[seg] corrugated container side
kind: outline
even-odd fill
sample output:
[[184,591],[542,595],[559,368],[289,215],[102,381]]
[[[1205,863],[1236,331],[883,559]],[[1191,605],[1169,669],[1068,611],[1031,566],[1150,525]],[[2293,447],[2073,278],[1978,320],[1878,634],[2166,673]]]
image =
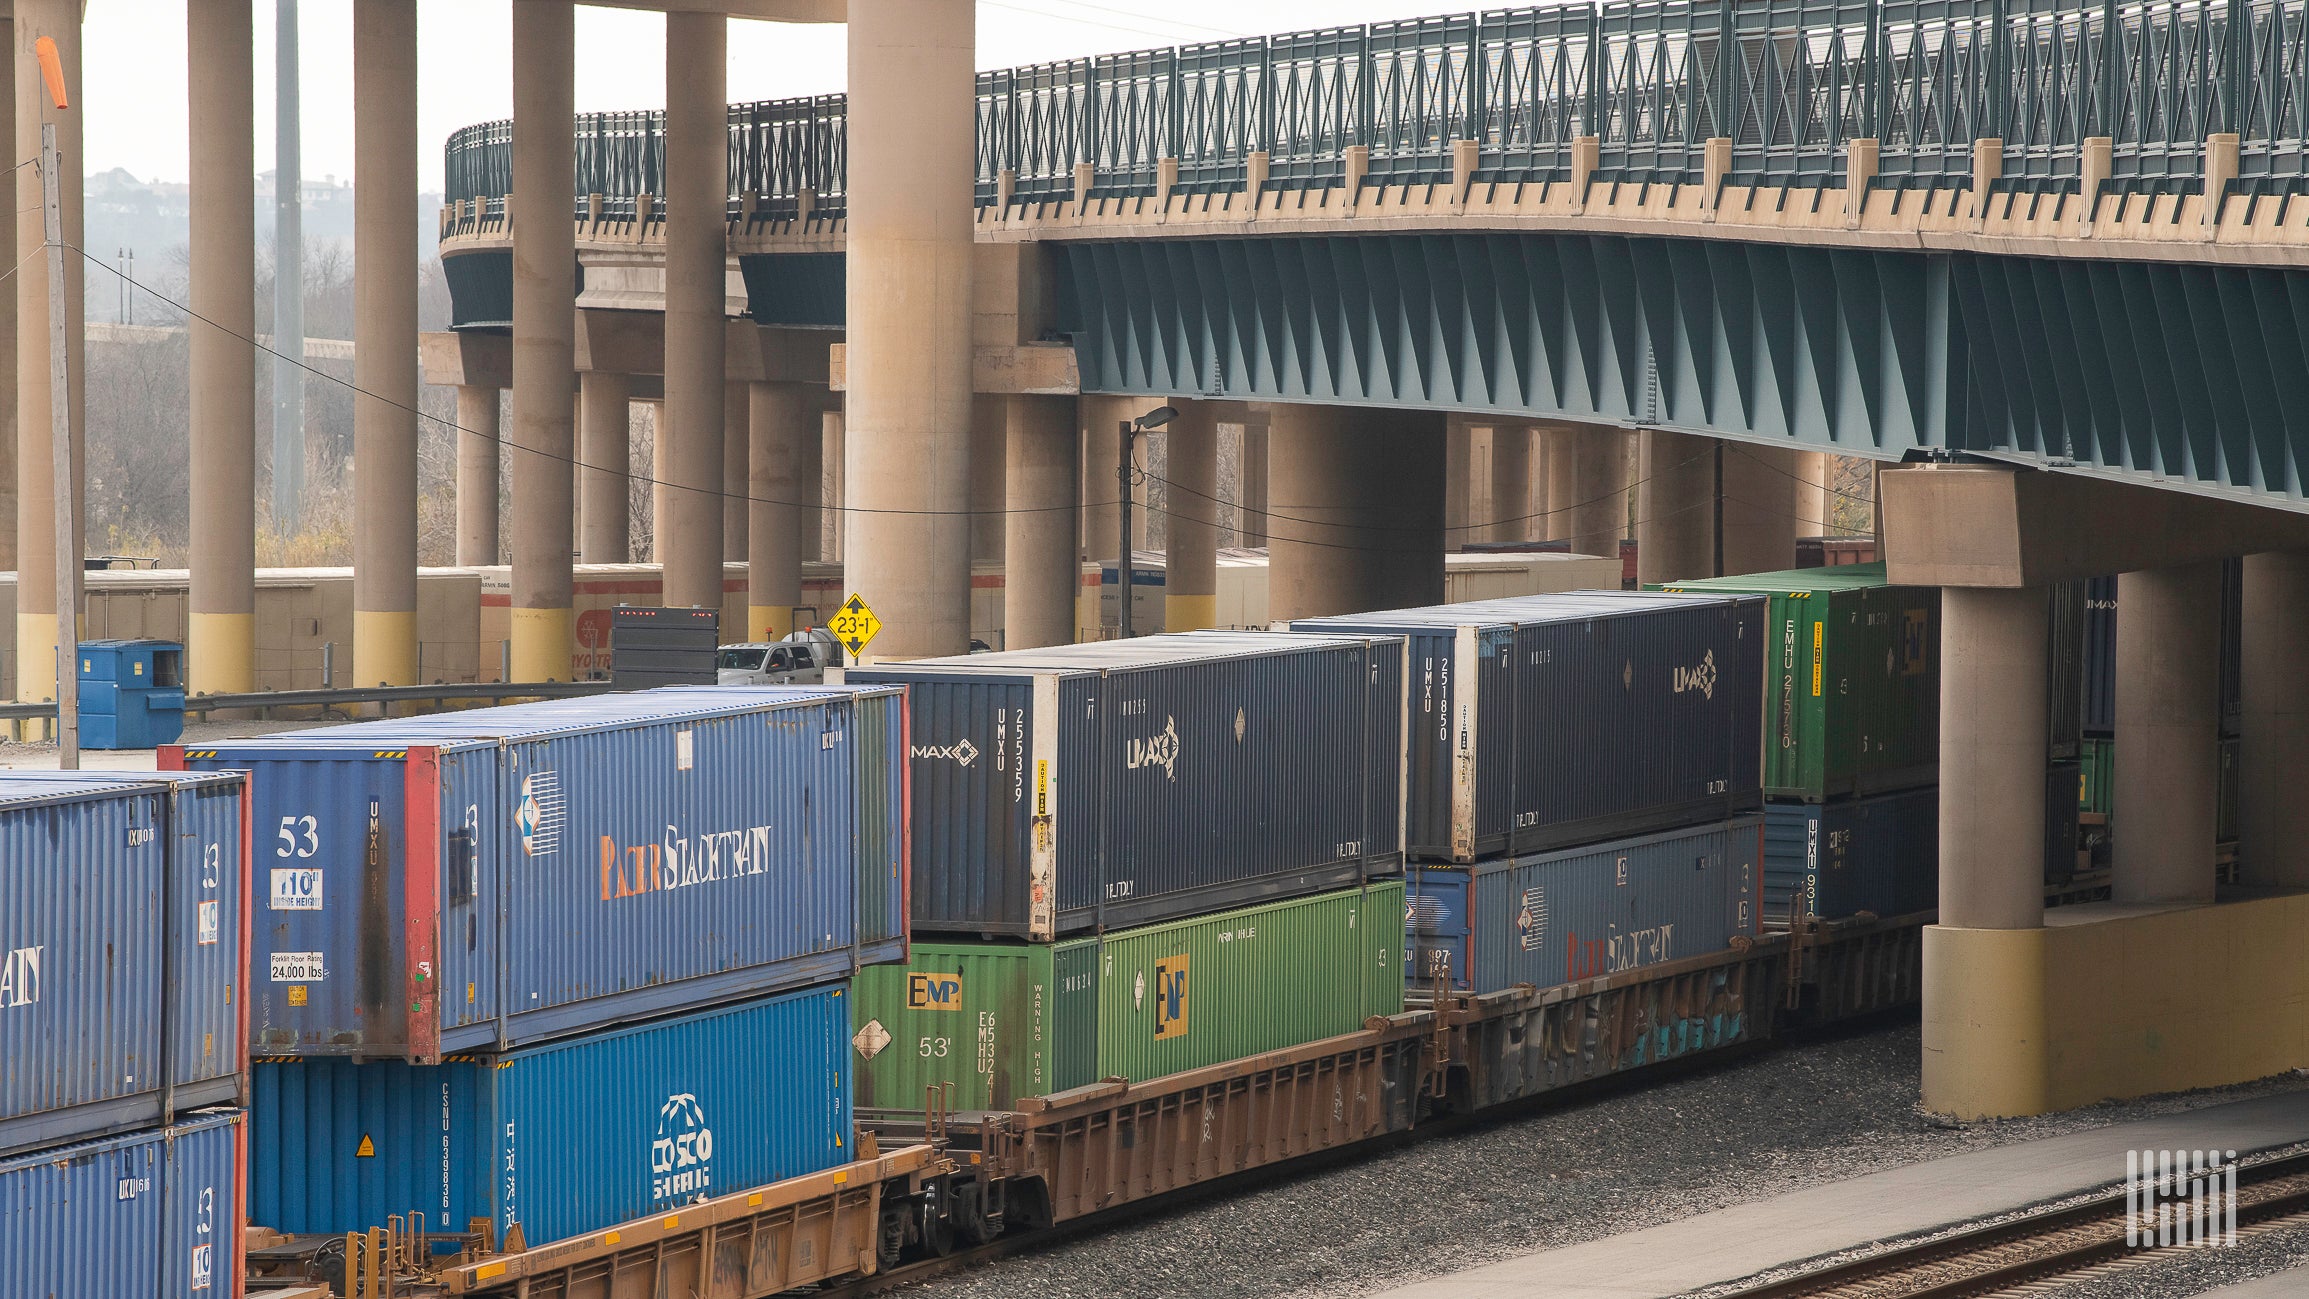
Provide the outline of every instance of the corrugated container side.
[[2081,784],[2081,762],[2074,760],[2048,764],[2046,798],[2046,834],[2044,846],[2045,879],[2049,883],[2064,883],[2077,872],[2080,838],[2080,808],[2066,795]]
[[2080,752],[2080,772],[2078,799],[2080,811],[2106,815],[2110,812],[2113,775],[2114,738],[2097,736],[2084,739]]
[[1927,787],[1862,798],[1834,800],[1824,804],[1775,802],[1767,807],[1765,871],[1767,882],[1766,916],[1777,928],[1799,914],[1836,920],[1865,912],[1881,916],[1903,915],[1935,907],[1937,894],[1937,787]]
[[[1448,944],[1436,943],[1414,958],[1413,969],[1450,968],[1457,988],[1483,993],[1523,984],[1545,987],[1720,950],[1754,922],[1741,916],[1741,882],[1760,879],[1764,817],[1749,815],[1716,824],[1465,867],[1425,867],[1413,882],[1425,895],[1431,889],[1445,898],[1432,923],[1452,926],[1463,916],[1462,956],[1453,967]],[[1453,908],[1448,893],[1464,890],[1464,906]],[[1415,918],[1423,911],[1424,895],[1409,907]]]
[[0,1153],[165,1121],[176,1112],[239,1100],[245,1066],[241,1017],[245,929],[244,783],[238,777],[47,772],[0,775]]
[[2216,843],[2227,844],[2236,842],[2239,836],[2239,776],[2238,765],[2241,752],[2241,739],[2225,738],[2220,741],[2218,760],[2216,794]]
[[2047,640],[2048,644],[2048,756],[2055,761],[2078,757],[2084,726],[2084,666],[2083,651],[2087,582],[2080,579],[2052,584],[2048,598]]
[[1401,923],[1404,910],[1403,881],[1390,880],[1350,890],[1110,935],[1103,942],[1098,971],[1099,1028],[1098,1075],[1144,1080],[1357,1030],[1369,1016],[1401,1012]]
[[127,1133],[0,1161],[0,1295],[45,1299],[124,1299],[129,1296],[196,1296],[200,1299],[235,1299],[243,1293],[242,1215],[246,1147],[243,1115],[236,1110],[202,1112],[170,1127]]
[[[2119,595],[2118,577],[2087,579],[2083,631],[2082,666],[2084,697],[2081,725],[2085,735],[2106,735],[2114,732],[2117,685],[2116,641]],[[2221,562],[2217,662],[2220,735],[2237,735],[2240,718],[2242,619],[2242,559],[2232,557]]]
[[1028,906],[1030,861],[1037,807],[1071,794],[1068,768],[1053,755],[1043,755],[1034,772],[1027,770],[1034,686],[1026,676],[988,676],[915,683],[909,690],[910,728],[907,771],[913,840],[911,893],[912,923],[926,929],[967,928],[973,921],[1022,918]]
[[854,785],[857,804],[859,942],[870,945],[904,942],[909,934],[906,895],[908,884],[907,714],[903,692],[860,693],[856,701],[855,745],[852,756],[858,770]]
[[[873,742],[860,740],[852,692],[708,687],[370,723],[186,753],[197,766],[254,769],[259,849],[269,878],[250,967],[258,1052],[400,1056],[420,1063],[452,1052],[519,1044],[844,976],[861,963],[903,955],[903,889],[886,885],[904,848],[903,820],[860,833],[860,784],[889,778],[891,732],[904,718],[883,710]],[[867,907],[872,933],[854,945]]]
[[1094,1081],[1095,1005],[1091,997],[1096,939],[1081,939],[1054,945],[999,942],[919,943],[906,964],[869,967],[857,979],[853,1007],[856,1103],[860,1109],[922,1110],[930,1088],[952,1085],[949,1106],[958,1111],[1009,1108],[1020,1098],[1048,1094]]
[[778,996],[496,1056],[463,1057],[436,1066],[314,1058],[260,1063],[253,1112],[250,1222],[293,1233],[335,1234],[381,1226],[389,1215],[419,1213],[432,1231],[462,1230],[469,1217],[490,1217],[499,1235],[517,1221],[533,1246],[669,1209],[690,1201],[821,1170],[851,1158],[850,1029],[846,984]]

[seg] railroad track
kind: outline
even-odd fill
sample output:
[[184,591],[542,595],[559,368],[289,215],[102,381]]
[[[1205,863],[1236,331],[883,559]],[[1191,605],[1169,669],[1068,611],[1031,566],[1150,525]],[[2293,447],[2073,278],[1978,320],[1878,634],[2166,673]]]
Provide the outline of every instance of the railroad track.
[[[1718,1299],[1960,1299],[1976,1296],[2040,1293],[2062,1284],[2172,1257],[2185,1247],[2136,1247],[2126,1244],[2128,1198],[2122,1190],[2081,1203],[1970,1229],[1718,1294]],[[2309,1221],[2309,1153],[2248,1164],[2239,1170],[2237,1200],[2238,1238]]]

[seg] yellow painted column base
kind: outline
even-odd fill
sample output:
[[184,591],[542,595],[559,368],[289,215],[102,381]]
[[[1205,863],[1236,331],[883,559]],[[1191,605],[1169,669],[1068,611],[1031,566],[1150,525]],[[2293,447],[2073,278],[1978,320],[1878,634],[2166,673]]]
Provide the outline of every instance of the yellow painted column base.
[[354,610],[352,675],[337,684],[357,687],[418,684],[419,663],[416,616],[413,611]]
[[1165,594],[1165,632],[1177,632],[1213,628],[1216,623],[1216,596],[1210,595]]
[[[56,656],[59,619],[54,613],[19,612],[16,618],[15,698],[21,702],[53,701],[57,696]],[[53,723],[43,720],[15,723],[17,739],[28,741],[52,739]]]
[[1100,639],[1101,615],[1100,587],[1093,585],[1081,587],[1075,605],[1076,641],[1093,641]]
[[574,613],[571,609],[536,609],[515,607],[511,611],[511,668],[515,682],[567,681],[572,679],[575,648]]
[[775,642],[794,632],[792,607],[748,605],[747,640],[759,642]]
[[1964,1119],[2034,1115],[2051,1109],[2045,967],[2047,929],[1960,929],[1934,925],[1923,930],[1922,1102],[1927,1110]]
[[189,613],[186,655],[187,691],[192,694],[228,694],[247,693],[255,690],[255,625],[253,613]]

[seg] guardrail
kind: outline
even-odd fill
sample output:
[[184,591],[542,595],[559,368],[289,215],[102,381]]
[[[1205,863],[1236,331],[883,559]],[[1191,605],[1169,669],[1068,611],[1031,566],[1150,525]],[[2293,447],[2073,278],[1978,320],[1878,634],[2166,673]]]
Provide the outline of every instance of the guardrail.
[[[188,696],[185,707],[189,714],[242,709],[268,715],[273,709],[345,707],[364,704],[439,703],[451,700],[492,700],[579,697],[610,692],[613,686],[607,681],[527,683],[439,683],[423,685],[312,689]],[[55,719],[58,707],[54,702],[0,703],[0,721]]]
[[[1254,154],[1265,154],[1270,189],[1341,184],[1350,148],[1366,150],[1366,184],[1451,180],[1456,141],[1478,146],[1477,177],[1510,182],[1568,179],[1575,140],[1596,137],[1599,179],[1699,181],[1708,138],[1733,140],[1733,181],[1842,185],[1841,147],[1853,137],[1880,141],[1878,185],[1968,185],[1975,138],[2003,140],[2003,187],[2074,189],[2085,138],[2111,138],[2110,179],[2123,189],[2196,189],[2209,133],[2239,133],[2239,177],[2258,188],[2309,186],[2309,0],[1615,0],[1595,6],[1500,10],[1138,51],[978,74],[976,122],[978,202],[1072,198],[1079,164],[1091,165],[1093,195],[1152,194],[1165,162],[1177,163],[1173,193],[1242,188]],[[845,211],[846,98],[826,96],[730,106],[730,211],[747,195],[770,217]],[[663,113],[581,114],[576,130],[578,210],[597,194],[611,213],[630,213],[639,194],[663,195]],[[511,188],[511,123],[502,120],[460,129],[447,142],[448,200],[495,206]]]

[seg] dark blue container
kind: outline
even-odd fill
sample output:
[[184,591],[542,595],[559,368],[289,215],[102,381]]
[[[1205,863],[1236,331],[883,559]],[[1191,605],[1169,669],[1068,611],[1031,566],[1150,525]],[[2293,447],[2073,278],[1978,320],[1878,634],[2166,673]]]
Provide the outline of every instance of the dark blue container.
[[[2116,689],[2116,625],[2118,614],[2118,578],[2112,576],[2087,579],[2083,653],[2083,733],[2104,736],[2114,734]],[[2219,734],[2225,737],[2240,734],[2241,678],[2242,559],[2232,558],[2222,561],[2218,643]],[[2054,757],[2071,756],[2056,751]]]
[[810,687],[640,692],[367,723],[177,752],[189,766],[251,770],[260,879],[251,967],[252,1048],[259,1055],[338,1055],[435,1063],[446,1053],[515,1046],[847,976],[860,964],[904,958],[903,808],[892,794],[906,718],[897,693]]
[[1846,918],[1862,912],[1888,917],[1935,909],[1937,902],[1937,787],[1816,804],[1774,802],[1767,807],[1763,913],[1767,924],[1779,928],[1795,917]]
[[201,1106],[239,1103],[245,1081],[247,906],[245,853],[246,781],[226,774],[0,772],[0,1155],[156,1123]]
[[827,1169],[853,1158],[850,1102],[851,1058],[848,986],[840,983],[498,1055],[454,1056],[435,1066],[313,1058],[257,1064],[252,1111],[250,1222],[286,1232],[336,1234],[382,1226],[390,1215],[417,1212],[433,1232],[462,1232],[470,1218],[489,1218],[499,1240],[518,1222],[530,1246],[677,1209],[688,1202]]
[[1757,933],[1764,817],[1751,814],[1724,822],[1595,845],[1461,866],[1419,865],[1409,870],[1407,977],[1415,990],[1447,982],[1451,989],[1486,994],[1521,984],[1546,987],[1723,950],[1738,935]]
[[0,1161],[0,1294],[27,1299],[120,1299],[165,1296],[169,1299],[233,1299],[242,1294],[246,1135],[243,1116],[237,1109],[195,1114],[168,1128],[136,1131]]
[[1342,887],[1401,869],[1401,730],[1405,700],[1402,641],[1393,637],[1315,637],[1259,632],[1197,632],[849,669],[847,681],[904,684],[910,689],[914,927],[921,930],[1049,939],[1063,933],[1149,923]]
[[1576,592],[1310,619],[1293,623],[1294,631],[1404,635],[1410,639],[1407,846],[1414,859],[1467,862],[1496,854],[1516,855],[1726,818],[1761,806],[1765,600],[1761,597],[1654,593]]

